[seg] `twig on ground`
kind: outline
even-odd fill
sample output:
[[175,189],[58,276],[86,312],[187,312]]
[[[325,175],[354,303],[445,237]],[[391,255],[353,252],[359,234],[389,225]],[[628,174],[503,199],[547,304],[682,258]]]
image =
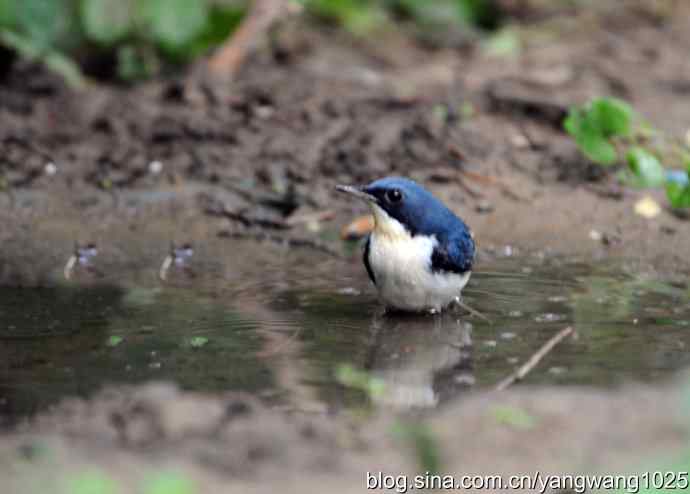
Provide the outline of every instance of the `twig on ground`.
[[568,113],[568,108],[557,101],[545,99],[537,90],[526,90],[514,81],[499,81],[488,83],[485,92],[489,104],[490,110],[499,113],[505,113],[514,118],[516,113],[532,120],[539,121],[549,125],[557,130],[562,131],[562,123]]
[[560,331],[550,339],[520,367],[514,372],[507,377],[498,384],[495,389],[498,391],[504,390],[513,384],[520,381],[525,378],[528,373],[532,371],[547,354],[558,344],[567,337],[574,333],[573,327],[569,326]]
[[262,232],[232,232],[225,230],[221,230],[218,234],[219,237],[226,238],[251,239],[258,241],[269,241],[278,244],[293,247],[308,248],[339,258],[343,256],[340,253],[327,245],[316,240],[305,238],[284,237],[279,235]]
[[461,170],[460,173],[465,177],[476,182],[491,186],[495,186],[508,197],[516,201],[523,202],[529,202],[529,199],[524,198],[515,193],[509,186],[496,177],[483,175],[481,174],[466,170]]
[[236,210],[231,210],[221,201],[212,197],[204,197],[203,209],[204,213],[213,216],[223,217],[238,222],[246,227],[251,227],[255,226],[268,229],[286,230],[291,228],[292,225],[287,224],[285,221],[279,218],[275,219],[256,216],[247,211],[247,208]]
[[289,226],[295,226],[309,223],[313,222],[317,222],[330,221],[335,217],[336,213],[334,210],[326,210],[306,214],[292,215],[286,219],[285,223]]
[[464,302],[460,299],[459,298],[456,302],[460,307],[466,310],[471,314],[478,317],[491,324],[492,324],[492,321],[486,316],[477,310],[473,308]]
[[255,0],[241,25],[233,34],[219,49],[208,62],[209,69],[216,75],[232,78],[237,72],[250,52],[254,50],[271,26],[289,10],[291,4],[286,0]]

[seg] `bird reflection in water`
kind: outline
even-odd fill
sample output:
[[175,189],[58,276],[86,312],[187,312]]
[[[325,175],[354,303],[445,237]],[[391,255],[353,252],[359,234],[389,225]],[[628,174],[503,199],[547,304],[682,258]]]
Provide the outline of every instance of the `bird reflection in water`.
[[401,410],[433,408],[474,384],[472,370],[472,324],[462,319],[451,311],[435,315],[375,316],[372,325],[373,336],[365,367],[372,375],[384,381],[384,391],[373,399],[377,404]]

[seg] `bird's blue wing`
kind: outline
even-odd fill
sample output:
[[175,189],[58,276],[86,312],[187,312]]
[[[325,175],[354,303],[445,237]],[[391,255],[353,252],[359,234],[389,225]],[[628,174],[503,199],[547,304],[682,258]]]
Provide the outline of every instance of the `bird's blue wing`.
[[372,282],[376,284],[375,276],[373,270],[369,261],[370,247],[370,236],[367,236],[366,243],[365,241],[363,252],[363,261],[369,276]]
[[475,245],[470,232],[467,229],[454,235],[447,239],[439,241],[438,245],[434,248],[431,258],[431,268],[433,272],[449,272],[461,274],[468,272],[472,269],[475,253]]

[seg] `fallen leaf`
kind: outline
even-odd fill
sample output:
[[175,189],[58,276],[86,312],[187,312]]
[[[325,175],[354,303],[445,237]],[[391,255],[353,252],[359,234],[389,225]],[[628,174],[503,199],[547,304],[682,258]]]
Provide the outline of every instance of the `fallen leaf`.
[[357,218],[347,225],[342,228],[341,233],[341,238],[345,240],[355,240],[363,237],[369,234],[374,229],[374,219],[372,215],[365,215]]
[[641,199],[635,203],[635,213],[648,219],[651,219],[659,215],[661,211],[661,207],[654,199],[649,196],[646,196]]

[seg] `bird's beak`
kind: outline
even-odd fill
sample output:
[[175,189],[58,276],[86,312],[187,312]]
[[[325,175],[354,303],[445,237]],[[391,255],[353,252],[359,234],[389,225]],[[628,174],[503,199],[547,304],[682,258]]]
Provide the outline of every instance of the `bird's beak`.
[[340,185],[336,185],[336,190],[342,192],[350,194],[363,200],[367,202],[375,202],[375,197],[371,195],[364,191],[364,187],[360,186]]

